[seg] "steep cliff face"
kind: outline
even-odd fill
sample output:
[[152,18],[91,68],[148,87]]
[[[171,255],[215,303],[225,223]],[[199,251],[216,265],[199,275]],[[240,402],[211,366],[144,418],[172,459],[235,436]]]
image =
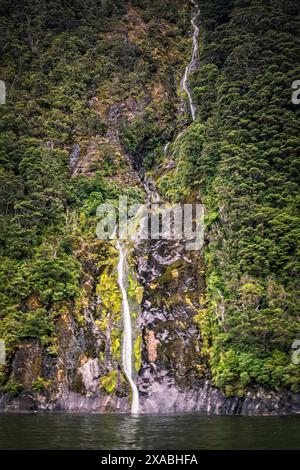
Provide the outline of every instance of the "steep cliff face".
[[[104,242],[96,239],[96,208],[102,201],[117,203],[119,195],[126,195],[130,202],[145,202],[147,196],[140,176],[162,155],[165,144],[177,130],[177,121],[185,120],[182,102],[176,90],[190,53],[190,7],[184,2],[177,1],[163,5],[146,2],[120,3],[119,7],[96,12],[96,5],[90,5],[88,11],[79,12],[75,6],[61,12],[67,18],[73,15],[75,21],[65,25],[57,24],[48,11],[37,12],[31,5],[23,5],[23,11],[32,21],[42,22],[47,32],[44,43],[39,28],[19,31],[9,9],[5,10],[7,24],[15,29],[15,40],[29,56],[25,69],[19,71],[20,83],[16,92],[10,91],[11,100],[3,111],[4,117],[17,102],[24,106],[24,115],[29,112],[21,98],[30,76],[32,99],[41,123],[36,125],[33,112],[29,129],[14,137],[21,151],[25,150],[37,174],[44,158],[46,173],[52,172],[53,159],[60,160],[61,184],[67,190],[57,196],[62,207],[55,222],[37,219],[38,238],[33,240],[33,247],[20,253],[11,253],[8,239],[3,249],[4,269],[6,263],[21,265],[21,279],[28,268],[32,277],[22,293],[14,296],[7,285],[7,295],[15,304],[18,321],[9,308],[3,315],[2,335],[6,342],[8,356],[7,364],[2,370],[3,405],[8,408],[82,409],[104,411],[130,410],[130,391],[122,366],[123,319],[122,314],[122,301],[117,272],[119,253],[114,242]],[[150,326],[145,314],[141,316],[141,305],[147,305],[147,294],[143,292],[147,281],[138,267],[142,256],[152,257],[147,253],[135,253],[130,246],[125,276],[134,332],[134,369],[137,376],[148,353],[147,338],[153,336],[152,344],[156,345],[155,331],[143,329]],[[49,189],[49,182],[39,181],[35,188],[32,173],[27,180],[27,159],[15,157],[14,170],[24,186],[17,198],[34,200],[36,191],[57,192],[56,180]],[[183,372],[191,367],[183,356],[184,345],[188,348],[187,336],[184,330],[184,303],[179,296],[173,307],[182,312],[174,323],[170,322],[170,341],[180,328],[183,340],[177,340],[183,352],[178,359]],[[196,347],[197,332],[191,315],[189,321],[190,333],[195,333],[191,355]],[[169,345],[169,352],[162,352],[167,367],[171,367],[168,357],[175,356]],[[29,35],[35,33],[36,50],[27,44]],[[10,35],[3,47],[11,50],[14,46]],[[43,274],[32,268],[33,260],[38,260]],[[33,135],[32,148],[26,143],[26,132]],[[37,83],[44,76],[45,90],[39,89]],[[28,372],[27,367],[30,361],[39,365]],[[13,224],[13,217],[8,210],[7,224]],[[160,359],[153,347],[152,360]],[[157,300],[156,311],[163,308],[161,301]],[[50,51],[48,44],[51,37],[55,44]],[[172,306],[167,316],[176,316]],[[168,263],[162,262],[161,276]],[[73,67],[73,54],[76,54],[77,64]],[[161,288],[158,297],[164,298],[165,294]],[[24,216],[20,208],[17,218]],[[20,174],[22,164],[26,175]],[[27,218],[33,217],[31,207]],[[166,287],[169,281],[166,273]],[[175,357],[173,364],[177,370]]]
[[[195,317],[200,331],[201,345],[198,357],[202,377],[208,378],[225,396],[212,392],[217,409],[246,413],[299,408],[299,366],[291,361],[291,346],[299,334],[299,321],[297,310],[295,273],[299,266],[296,253],[295,236],[299,222],[295,205],[296,175],[293,170],[298,163],[298,150],[299,110],[291,101],[291,85],[297,73],[295,66],[299,49],[296,33],[299,27],[294,1],[283,6],[280,2],[247,2],[241,6],[230,2],[200,2],[200,48],[197,66],[192,69],[189,81],[191,96],[193,121],[168,148],[163,171],[156,173],[159,192],[172,201],[193,200],[198,193],[206,211],[206,245],[204,249],[204,267],[206,287],[201,298],[199,315]],[[174,402],[174,407],[189,408],[179,397]],[[201,407],[203,397],[200,392],[194,402]],[[190,389],[190,396],[184,395],[186,402],[194,394]],[[203,400],[211,395],[207,388]],[[203,389],[200,380],[195,390]],[[281,225],[283,220],[289,220],[288,226]],[[282,181],[283,187],[277,186],[275,182]],[[171,155],[172,165],[167,164]]]
[[[259,244],[254,236],[270,229],[254,223],[236,212],[237,196],[240,204],[258,207],[259,197],[270,197],[275,182],[265,183],[267,171],[262,161],[273,156],[267,142],[263,149],[253,148],[264,134],[280,132],[269,116],[256,136],[251,123],[263,118],[251,115],[247,104],[238,101],[240,93],[252,95],[257,90],[256,75],[264,82],[269,72],[242,47],[244,30],[259,37],[256,47],[265,52],[263,41],[278,29],[288,40],[283,19],[265,24],[270,7],[254,2],[235,8],[228,2],[120,0],[116,2],[74,2],[64,6],[57,2],[23,3],[14,15],[12,1],[2,6],[3,62],[0,72],[8,84],[8,103],[1,109],[1,194],[1,279],[2,283],[0,337],[6,341],[7,363],[1,367],[1,405],[3,409],[43,409],[108,412],[130,411],[132,394],[123,366],[122,356],[124,319],[118,269],[120,251],[116,242],[96,239],[97,208],[100,203],[118,204],[119,196],[127,196],[129,203],[146,203],[157,197],[166,202],[205,203],[208,229],[205,250],[187,251],[183,242],[163,240],[140,240],[138,236],[126,244],[125,282],[132,325],[132,376],[140,394],[140,412],[202,411],[245,414],[292,412],[299,410],[298,369],[289,359],[289,348],[298,331],[297,319],[290,300],[294,287],[294,269],[285,258],[293,251],[291,238],[282,240],[284,255],[279,267],[269,258],[269,270],[260,275],[245,254],[253,241],[264,248],[278,231],[278,227]],[[240,181],[239,195],[233,194],[231,175],[241,175],[246,162],[251,181]],[[295,138],[296,120],[289,115],[298,111],[287,105],[290,122],[284,139]],[[253,7],[258,11],[254,31],[243,18],[253,18]],[[276,16],[293,14],[278,2]],[[273,177],[286,178],[285,170],[278,169]],[[240,223],[245,230],[235,238]],[[290,271],[283,277],[284,262]],[[245,264],[234,263],[240,256]],[[267,65],[274,68],[275,57]],[[286,211],[293,217],[293,206]],[[237,219],[232,226],[231,216]]]

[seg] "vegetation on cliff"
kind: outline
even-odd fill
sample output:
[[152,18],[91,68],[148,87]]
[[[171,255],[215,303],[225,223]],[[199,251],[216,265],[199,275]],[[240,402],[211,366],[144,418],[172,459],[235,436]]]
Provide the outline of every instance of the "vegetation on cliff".
[[258,385],[277,390],[287,389],[299,390],[299,366],[291,363],[291,345],[299,333],[299,305],[297,301],[299,262],[297,255],[297,239],[299,235],[299,153],[300,109],[292,103],[292,83],[299,75],[299,33],[300,21],[297,1],[264,1],[227,2],[200,0],[201,20],[201,33],[199,65],[191,77],[191,85],[194,102],[197,106],[197,119],[171,148],[176,167],[159,177],[159,188],[173,201],[189,197],[199,191],[206,210],[206,237],[205,260],[207,291],[200,320],[200,328],[205,346],[202,353],[210,365],[213,382],[229,395],[244,394],[248,387]]
[[[97,352],[94,344],[76,356],[77,368],[89,357],[97,356],[101,365],[99,385],[107,394],[127,392],[120,370],[122,331],[120,311],[121,299],[116,276],[117,254],[111,244],[95,239],[97,205],[104,202],[116,204],[120,194],[127,195],[130,201],[142,201],[146,198],[136,171],[142,168],[151,173],[162,196],[174,202],[202,200],[206,209],[205,268],[197,254],[193,258],[195,265],[172,266],[162,274],[159,285],[153,286],[153,305],[180,305],[193,320],[199,331],[191,341],[191,350],[180,350],[185,359],[183,375],[192,368],[200,379],[207,378],[228,395],[244,395],[250,387],[296,391],[299,387],[299,367],[290,362],[290,347],[299,332],[297,301],[298,262],[296,241],[299,234],[298,199],[299,108],[291,103],[291,84],[299,75],[299,19],[297,2],[293,0],[200,0],[200,62],[190,78],[190,86],[197,111],[196,121],[190,124],[181,109],[179,83],[190,53],[190,4],[182,0],[100,0],[76,1],[44,0],[0,0],[0,78],[7,83],[7,102],[0,110],[0,334],[6,343],[9,366],[2,369],[1,388],[14,397],[22,391],[22,385],[14,378],[11,365],[18,347],[29,338],[38,342],[47,361],[55,361],[68,342],[71,325],[75,322],[77,337],[89,336],[87,314],[92,308],[100,346]],[[45,392],[60,381],[48,367],[44,377],[40,367],[29,387],[35,393]],[[127,288],[135,317],[144,292],[130,272]],[[146,339],[136,331],[134,346],[135,372],[141,369]],[[201,281],[191,294],[183,284],[186,274],[195,279],[205,269],[206,293]],[[175,370],[177,346],[176,337],[165,354]],[[186,330],[186,324],[173,319],[168,325],[175,335]],[[155,344],[155,361],[164,348]],[[76,390],[81,389],[82,381],[77,379]],[[165,155],[163,149],[168,140],[170,144]],[[169,289],[170,298],[166,298],[164,288]],[[175,139],[182,127],[186,131]]]
[[[7,102],[0,109],[0,337],[5,340],[9,366],[2,368],[3,390],[17,392],[21,388],[7,385],[15,383],[13,378],[8,382],[16,349],[26,339],[38,340],[42,344],[44,356],[56,357],[62,350],[61,320],[69,335],[72,321],[66,317],[73,316],[78,327],[88,335],[87,311],[92,309],[101,339],[99,358],[103,366],[102,375],[115,379],[115,371],[120,361],[121,328],[120,303],[116,275],[116,254],[110,245],[96,240],[96,207],[103,202],[117,204],[119,194],[127,195],[129,201],[140,202],[146,198],[126,152],[136,158],[142,147],[144,156],[158,153],[170,132],[177,110],[175,82],[179,76],[188,44],[186,33],[189,24],[185,2],[135,1],[43,1],[32,0],[20,1],[0,0],[1,55],[0,76],[7,86]],[[137,334],[135,346],[136,369],[140,367],[140,340]],[[141,302],[141,289],[132,278],[129,287]],[[106,390],[111,389],[111,380],[101,383]],[[40,389],[40,381],[32,382],[33,391]],[[138,132],[138,121],[143,131]],[[79,357],[77,367],[83,359]]]

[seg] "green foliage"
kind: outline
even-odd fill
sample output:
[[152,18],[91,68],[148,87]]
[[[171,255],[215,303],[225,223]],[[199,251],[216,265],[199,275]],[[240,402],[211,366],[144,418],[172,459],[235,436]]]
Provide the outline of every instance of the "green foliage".
[[[209,315],[213,325],[209,334],[212,343],[211,358],[212,373],[215,384],[230,394],[243,393],[247,387],[258,385],[274,389],[289,388],[296,392],[299,387],[297,368],[290,361],[290,347],[299,330],[296,301],[296,282],[299,265],[296,255],[299,224],[295,167],[298,158],[296,148],[299,143],[299,111],[292,105],[290,89],[293,75],[296,71],[297,58],[294,43],[295,26],[292,13],[297,3],[292,1],[283,6],[280,2],[258,2],[230,7],[230,21],[219,20],[219,26],[213,31],[207,25],[202,53],[201,68],[194,74],[195,98],[198,103],[199,119],[205,120],[206,143],[199,158],[199,168],[204,176],[200,177],[203,196],[210,221],[208,228],[210,242],[206,254]],[[271,10],[273,19],[285,18],[276,29],[270,19]],[[200,0],[200,5],[207,11],[207,2]],[[291,29],[286,30],[286,24],[291,24]]]
[[[126,195],[129,203],[145,202],[145,193],[138,185],[125,151],[139,163],[147,155],[148,167],[161,158],[164,142],[170,137],[177,105],[169,68],[174,76],[180,71],[185,58],[181,54],[187,44],[186,27],[189,22],[185,2],[181,0],[163,2],[146,0],[129,3],[122,0],[76,0],[72,2],[27,0],[14,2],[8,0],[0,3],[0,47],[1,53],[0,76],[7,84],[7,104],[0,107],[0,335],[5,341],[11,361],[19,343],[26,338],[37,338],[42,345],[44,354],[56,356],[60,351],[56,335],[60,317],[73,313],[80,329],[87,327],[83,310],[94,295],[92,278],[98,285],[96,295],[100,298],[97,322],[103,336],[103,358],[109,354],[115,368],[120,361],[121,343],[121,300],[115,272],[117,255],[108,244],[100,247],[96,240],[96,207],[105,202],[117,207],[119,195]],[[80,168],[71,175],[69,165],[70,153],[75,143],[80,147]],[[40,376],[34,383],[34,390],[37,394],[47,386]],[[114,388],[115,372],[104,381],[104,388]],[[132,295],[140,303],[142,291],[131,285]],[[163,35],[158,30],[157,21],[162,25]],[[120,148],[118,136],[124,148]]]
[[224,348],[218,348],[214,345],[211,356],[211,368],[214,379],[214,384],[223,390],[229,395],[239,394],[243,395],[249,387],[257,385],[279,391],[287,387],[296,393],[300,384],[298,370],[297,366],[291,363],[290,356],[279,350],[274,350],[271,355],[265,358],[257,357],[254,353],[237,351],[237,347],[233,349],[228,349],[224,352],[219,352]]
[[193,192],[199,183],[199,181],[195,177],[199,172],[198,157],[202,150],[204,143],[204,126],[199,123],[193,123],[184,133],[183,135],[176,140],[170,150],[171,153],[176,165],[175,169],[168,172],[160,177],[158,181],[158,188],[163,193],[173,202],[181,202],[189,197]]
[[103,389],[108,393],[111,394],[115,391],[117,384],[118,375],[118,371],[117,370],[113,370],[106,375],[101,377],[100,380],[100,384]]
[[11,377],[4,387],[3,386],[3,390],[11,396],[13,397],[17,397],[22,391],[23,388],[21,384],[17,383],[14,378]]
[[160,149],[162,144],[166,139],[160,122],[157,120],[153,109],[150,109],[140,117],[134,120],[132,124],[125,123],[125,124],[122,130],[122,141],[125,148],[133,157],[138,167],[142,165],[146,168],[151,168],[159,154]]
[[[111,339],[110,351],[115,367],[120,358],[121,336],[120,323],[121,299],[115,274],[116,254],[108,249],[84,259],[95,239],[96,208],[105,201],[116,205],[120,194],[128,195],[129,202],[143,202],[144,194],[138,187],[122,188],[127,166],[105,141],[110,118],[119,132],[121,143],[138,168],[157,171],[159,191],[172,201],[192,200],[200,194],[206,208],[207,246],[205,250],[207,290],[205,307],[195,320],[201,333],[203,359],[209,363],[214,383],[228,394],[244,394],[247,388],[258,385],[277,390],[287,388],[296,391],[299,386],[296,366],[290,362],[290,347],[299,330],[296,301],[298,264],[296,239],[299,234],[298,191],[299,109],[291,103],[291,83],[299,75],[297,43],[299,25],[297,1],[253,0],[245,2],[198,0],[201,13],[201,45],[199,65],[190,78],[194,102],[197,106],[197,119],[168,149],[168,157],[176,164],[166,171],[162,168],[164,143],[172,138],[178,106],[173,80],[178,80],[185,64],[190,42],[186,35],[189,25],[186,1],[133,0],[134,22],[129,19],[126,1],[7,1],[0,3],[1,55],[0,77],[8,84],[8,103],[0,108],[0,336],[10,352],[26,337],[36,338],[55,355],[55,321],[62,304],[75,305],[83,300],[84,269],[89,269],[100,278],[96,293],[101,298],[98,322],[102,333],[108,331]],[[69,154],[74,143],[79,143],[83,154],[93,139],[103,141],[101,161],[93,163],[90,173],[70,177]],[[118,373],[115,369],[101,379],[101,386],[110,394],[116,389]],[[22,389],[12,378],[5,384],[10,395],[17,395]],[[139,370],[141,340],[139,335],[134,345],[135,365]],[[130,279],[129,298],[139,301],[142,295]],[[47,386],[40,376],[34,385],[36,394]]]
[[142,336],[140,335],[138,335],[134,342],[134,346],[133,351],[134,349],[134,355],[135,363],[134,361],[135,367],[135,371],[138,373],[140,370],[142,363]]
[[[0,334],[11,352],[24,337],[38,338],[47,348],[48,353],[55,353],[54,341],[56,313],[60,311],[61,302],[73,303],[79,298],[81,289],[82,267],[73,248],[85,237],[89,242],[95,238],[95,219],[97,206],[108,200],[115,202],[121,193],[120,188],[105,178],[120,170],[112,146],[104,146],[103,166],[95,168],[94,175],[80,175],[70,178],[69,153],[74,142],[87,141],[106,134],[107,128],[100,114],[88,103],[92,97],[100,95],[113,74],[122,74],[133,69],[137,51],[133,45],[124,45],[123,34],[115,32],[115,21],[122,23],[126,9],[124,0],[112,1],[83,2],[79,0],[65,4],[53,0],[49,2],[24,1],[1,4],[1,54],[0,77],[7,82],[8,98],[6,105],[0,107],[0,279],[1,283],[0,304]],[[138,188],[127,188],[126,193],[130,202],[144,199]],[[114,355],[119,354],[118,337],[114,342]],[[112,39],[106,31],[112,31]]]
[[38,376],[34,381],[32,384],[32,390],[36,393],[40,393],[48,389],[51,385],[51,381],[48,380],[48,381],[43,378],[44,377]]
[[259,386],[278,390],[285,389],[299,390],[299,373],[290,360],[290,350],[293,340],[299,335],[299,324],[297,299],[299,260],[297,256],[299,232],[299,179],[297,169],[299,165],[299,109],[291,101],[291,84],[299,74],[299,55],[296,44],[299,25],[296,2],[291,0],[284,4],[279,1],[226,2],[199,0],[201,15],[201,37],[199,66],[193,73],[190,80],[194,102],[197,106],[197,120],[168,148],[168,153],[175,162],[175,167],[159,175],[158,183],[160,191],[173,201],[192,198],[199,194],[205,206],[206,236],[208,243],[205,249],[207,292],[207,307],[197,317],[203,344],[202,354],[209,362],[214,383],[229,395],[244,394],[248,387]]

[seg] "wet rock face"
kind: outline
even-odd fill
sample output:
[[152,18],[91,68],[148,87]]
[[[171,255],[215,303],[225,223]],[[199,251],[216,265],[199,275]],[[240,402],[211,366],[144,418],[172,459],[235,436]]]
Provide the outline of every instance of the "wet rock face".
[[200,381],[189,388],[181,388],[177,386],[169,375],[161,371],[156,371],[157,380],[151,381],[152,371],[150,370],[144,372],[144,381],[149,380],[150,386],[147,383],[147,396],[142,395],[141,402],[141,411],[148,413],[163,413],[186,412],[194,411],[211,414],[224,415],[272,415],[300,413],[300,394],[294,395],[288,393],[279,395],[273,392],[268,393],[262,390],[257,390],[249,391],[246,397],[240,398],[237,397],[227,398],[208,381]]
[[80,147],[78,144],[74,144],[71,151],[69,163],[69,167],[71,172],[73,172],[75,168],[80,155]]
[[37,407],[36,401],[32,395],[32,388],[36,380],[42,375],[43,369],[43,363],[42,348],[38,340],[28,339],[23,342],[18,348],[15,354],[12,364],[11,380],[22,389],[18,398],[17,408],[22,409],[35,410]]
[[201,335],[194,321],[194,317],[202,307],[201,296],[205,289],[204,279],[200,273],[203,262],[201,253],[186,251],[183,245],[177,242],[163,240],[140,242],[136,249],[137,270],[140,282],[144,287],[144,293],[138,325],[143,335],[143,344],[142,365],[138,380],[141,412],[152,413],[167,413],[196,411],[215,414],[240,414],[245,415],[280,414],[300,412],[300,395],[268,393],[262,390],[253,390],[248,392],[247,396],[241,398],[237,397],[228,398],[212,385],[208,377],[200,378],[197,373],[197,366],[201,345]]
[[[169,240],[150,240],[139,243],[136,249],[137,269],[139,280],[144,288],[144,293],[138,325],[143,334],[143,343],[142,366],[138,379],[138,383],[142,401],[142,409],[146,411],[175,411],[180,402],[181,390],[191,387],[196,380],[196,366],[200,340],[200,336],[195,324],[194,318],[200,305],[199,301],[200,295],[204,287],[204,282],[197,268],[201,262],[201,254],[187,251],[181,242]],[[197,259],[197,264],[192,263]]]
[[79,369],[86,392],[90,394],[94,394],[98,388],[100,376],[100,371],[99,362],[97,358],[93,359],[89,358]]
[[[23,385],[22,394],[13,398],[5,394],[0,395],[0,409],[8,411],[13,410],[62,410],[72,412],[130,412],[130,401],[127,395],[105,393],[99,386],[99,379],[105,372],[103,363],[98,359],[97,352],[101,345],[101,338],[96,334],[91,312],[89,332],[78,327],[70,317],[63,317],[58,327],[60,332],[59,347],[63,349],[57,361],[44,355],[41,346],[37,340],[25,340],[18,349],[12,363],[12,375],[17,382]],[[194,356],[198,353],[193,347],[192,339],[198,334],[190,328],[185,335],[176,325],[176,320],[163,320],[143,329],[145,342],[142,369],[137,381],[140,393],[140,411],[144,413],[167,413],[196,411],[214,414],[266,415],[295,413],[300,412],[300,395],[268,393],[262,390],[252,390],[243,398],[227,398],[207,380],[200,380],[190,368]],[[53,381],[54,388],[40,394],[33,393],[32,384],[41,375]],[[90,357],[86,356],[89,342],[93,343],[95,348]],[[168,308],[164,313],[168,316]]]
[[156,340],[155,334],[153,330],[150,330],[148,334],[147,341],[148,360],[151,364],[152,363],[156,362],[157,358],[157,346],[160,342],[157,338]]
[[[201,347],[201,334],[193,318],[202,309],[201,297],[205,289],[202,271],[203,263],[202,254],[198,252],[187,252],[183,243],[159,239],[138,244],[135,254],[138,279],[144,290],[140,314],[137,320],[137,328],[142,334],[142,365],[136,380],[140,394],[141,412],[169,412],[196,411],[221,414],[267,414],[297,412],[300,407],[300,397],[289,394],[279,395],[258,390],[249,391],[245,398],[227,398],[210,383],[208,374],[200,377],[197,368]],[[99,412],[121,412],[130,410],[130,397],[129,388],[121,373],[120,359],[113,358],[112,350],[117,344],[114,334],[122,328],[122,324],[113,323],[110,310],[107,316],[107,325],[99,328],[95,319],[101,320],[100,302],[95,293],[96,289],[95,281],[100,275],[101,248],[94,242],[81,240],[81,245],[75,250],[83,272],[82,287],[87,293],[80,320],[76,319],[74,305],[69,306],[65,314],[60,315],[56,323],[57,357],[49,357],[37,340],[27,339],[18,348],[11,364],[11,376],[24,387],[18,398],[0,393],[0,410],[36,409]],[[178,103],[175,83],[161,85],[159,76],[154,77],[154,84],[149,84],[138,99],[134,89],[133,96],[116,96],[108,92],[109,102],[102,96],[92,98],[88,103],[105,122],[97,135],[82,140],[71,149],[69,165],[72,175],[92,176],[96,169],[111,161],[119,164],[119,171],[108,177],[121,187],[143,187],[138,175],[142,175],[143,158],[147,155],[146,150],[129,157],[122,146],[120,131],[125,123],[131,124],[144,113],[151,102],[160,107],[166,96],[172,97],[175,113]],[[140,35],[146,40],[146,25],[131,11],[132,28],[125,27],[131,40],[139,45]],[[40,375],[51,384],[49,388],[37,394],[31,387]],[[112,372],[116,374],[113,393],[109,393],[101,384],[101,378],[109,379]],[[154,181],[148,180],[145,185],[146,193],[155,200],[159,200]],[[172,170],[177,166],[171,154],[160,172]],[[166,66],[175,71],[176,54],[170,63],[166,54]],[[32,309],[40,307],[34,298],[28,300]],[[52,149],[54,144],[50,140],[45,145]],[[111,90],[118,88],[118,82],[114,82]],[[168,156],[168,143],[163,152]],[[168,129],[166,138],[171,139]],[[183,105],[182,114],[187,114]],[[170,134],[176,133],[175,127]],[[133,27],[136,21],[139,27]],[[108,280],[112,278],[109,272]]]
[[[57,356],[49,357],[38,340],[32,339],[25,340],[18,348],[11,363],[10,378],[22,389],[16,394],[6,393],[0,394],[0,409],[5,411],[16,410],[57,410],[93,412],[122,411],[129,411],[130,403],[126,389],[119,379],[114,393],[108,393],[101,387],[100,378],[106,375],[115,365],[109,356],[108,361],[100,360],[100,354],[103,349],[105,339],[95,322],[97,302],[91,302],[90,308],[85,308],[85,323],[80,327],[73,317],[71,311],[65,308],[65,312],[61,315],[56,324]],[[37,379],[42,380],[49,386],[41,390],[36,390],[34,384]]]
[[117,384],[116,393],[107,393],[101,386],[100,378],[115,367],[110,356],[106,361],[100,360],[100,354],[103,349],[105,338],[105,334],[101,332],[95,322],[95,317],[98,303],[95,301],[93,309],[85,308],[85,328],[80,328],[72,318],[67,315],[62,317],[57,325],[59,350],[59,360],[56,366],[54,381],[58,386],[53,398],[52,402],[47,401],[46,408],[57,410],[96,412],[119,411],[127,411],[130,405],[127,393],[122,388],[120,384]]
[[16,352],[14,360],[12,365],[13,373],[14,378],[16,382],[22,384],[24,390],[31,390],[33,382],[41,375],[42,371],[42,348],[37,340],[27,340],[21,344]]

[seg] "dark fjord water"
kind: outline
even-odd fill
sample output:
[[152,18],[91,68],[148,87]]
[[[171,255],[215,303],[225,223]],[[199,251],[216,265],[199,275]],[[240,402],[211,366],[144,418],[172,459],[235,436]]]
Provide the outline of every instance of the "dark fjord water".
[[173,415],[145,415],[134,417],[125,414],[119,415],[86,415],[64,414],[0,414],[0,449],[96,449],[100,450],[127,449],[179,450],[190,449],[194,450],[209,449],[300,449],[300,416],[268,417],[255,417],[205,416],[197,414]]

